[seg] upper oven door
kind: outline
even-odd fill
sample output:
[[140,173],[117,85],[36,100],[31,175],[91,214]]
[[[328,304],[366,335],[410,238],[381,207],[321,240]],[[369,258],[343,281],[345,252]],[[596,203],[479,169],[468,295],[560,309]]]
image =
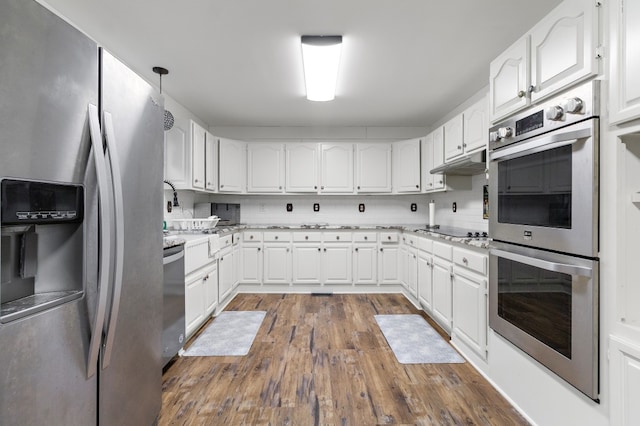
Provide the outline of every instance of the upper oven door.
[[598,118],[593,118],[582,122],[493,151],[490,155],[489,218],[490,233],[493,239],[590,257],[598,257]]

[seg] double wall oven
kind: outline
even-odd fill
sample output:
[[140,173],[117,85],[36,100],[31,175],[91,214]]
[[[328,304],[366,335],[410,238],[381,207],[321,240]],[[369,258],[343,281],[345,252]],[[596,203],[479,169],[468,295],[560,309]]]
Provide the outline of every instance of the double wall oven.
[[489,135],[490,169],[489,202],[490,209],[489,224],[492,240],[490,253],[489,322],[495,331],[594,400],[598,400],[598,328],[599,246],[598,242],[599,176],[599,81],[590,81],[491,127]]

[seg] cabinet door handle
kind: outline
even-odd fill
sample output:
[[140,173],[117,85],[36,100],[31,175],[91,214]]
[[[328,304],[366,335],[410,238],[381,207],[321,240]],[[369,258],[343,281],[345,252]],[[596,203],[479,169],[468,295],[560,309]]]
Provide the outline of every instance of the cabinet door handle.
[[260,250],[261,252],[261,248],[257,248],[258,253]]
[[274,239],[277,240],[278,240],[278,236],[275,236]]
[[364,239],[365,241],[369,239],[368,238],[367,236],[364,236]]
[[310,238],[307,236],[305,236],[305,240],[308,240]]
[[355,248],[355,251],[358,252],[358,248]]
[[324,252],[328,251],[326,250],[328,249],[324,248]]
[[221,188],[224,188],[224,185],[220,185]]
[[525,97],[526,93],[525,91],[521,90],[518,93],[518,97],[521,98]]
[[282,186],[279,186],[279,190],[282,190]]
[[468,259],[465,257],[464,256],[462,260],[464,264],[468,264]]
[[197,179],[194,180],[196,184],[197,183],[200,181]]
[[416,185],[416,188],[419,188],[419,185]]
[[250,239],[254,239],[254,236],[252,235],[251,234]]
[[459,144],[457,147],[458,150],[461,150],[462,148],[461,144],[460,146]]
[[317,190],[317,186],[313,186],[315,187],[313,188]]
[[383,248],[380,248],[380,252],[383,252]]
[[287,247],[286,252],[290,252],[290,249],[288,248]]
[[321,190],[324,190],[326,188],[323,186],[321,186]]
[[207,185],[211,185],[211,182],[207,182]]
[[339,240],[341,238],[338,236],[336,236],[336,240]]
[[391,236],[388,236],[388,240],[391,240]]
[[316,249],[320,252],[321,250],[321,248]]
[[357,186],[357,189],[359,190],[362,188],[359,186]]

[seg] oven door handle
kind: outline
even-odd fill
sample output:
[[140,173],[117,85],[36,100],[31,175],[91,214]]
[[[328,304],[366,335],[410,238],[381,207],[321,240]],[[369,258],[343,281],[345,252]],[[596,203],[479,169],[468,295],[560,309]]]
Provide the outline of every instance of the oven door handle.
[[592,136],[592,131],[590,127],[584,129],[571,131],[562,133],[551,134],[541,138],[534,138],[533,140],[511,146],[492,152],[490,157],[491,161],[500,160],[502,161],[516,158],[573,144],[582,139]]
[[490,254],[528,265],[551,271],[568,274],[569,275],[576,275],[590,278],[592,275],[592,269],[587,267],[554,262],[547,261],[518,254],[497,249],[490,249]]

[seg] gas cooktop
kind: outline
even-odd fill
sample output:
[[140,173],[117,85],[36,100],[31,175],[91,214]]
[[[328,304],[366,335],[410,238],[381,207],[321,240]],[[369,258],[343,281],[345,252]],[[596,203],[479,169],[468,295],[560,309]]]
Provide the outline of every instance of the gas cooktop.
[[480,231],[472,229],[459,228],[455,227],[447,226],[439,226],[437,227],[427,227],[427,231],[453,237],[466,238],[488,238],[488,233],[485,231]]

